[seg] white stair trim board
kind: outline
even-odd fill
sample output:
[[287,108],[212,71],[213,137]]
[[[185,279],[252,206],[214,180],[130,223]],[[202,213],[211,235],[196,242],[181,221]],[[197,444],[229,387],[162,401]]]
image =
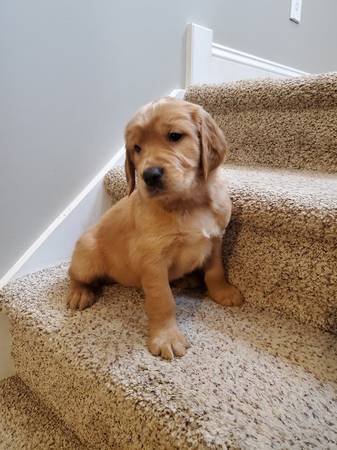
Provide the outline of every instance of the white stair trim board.
[[187,87],[192,84],[208,83],[211,62],[213,35],[213,30],[201,26],[193,23],[187,25],[186,32],[186,78],[185,83]]
[[[7,272],[3,276],[0,280],[0,289],[4,286],[12,279],[33,272],[42,268],[56,264],[61,261],[70,257],[73,249],[74,242],[82,233],[86,229],[92,224],[95,223],[102,214],[110,206],[109,198],[105,192],[103,184],[103,179],[106,173],[114,167],[124,164],[125,147],[123,146],[70,203],[42,233]],[[183,98],[185,90],[181,89],[175,89],[168,95],[177,98]]]
[[185,93],[185,89],[174,89],[169,96],[175,98],[182,100],[184,97]]
[[276,62],[265,59],[228,47],[213,42],[213,31],[205,27],[192,23],[187,25],[186,44],[186,87],[192,84],[215,83],[244,79],[248,79],[264,77],[294,77],[308,75],[308,73]]
[[263,70],[281,75],[285,77],[295,77],[308,75],[308,73],[288,66],[284,65],[265,59],[221,45],[221,44],[212,43],[212,56],[215,57],[235,62]]

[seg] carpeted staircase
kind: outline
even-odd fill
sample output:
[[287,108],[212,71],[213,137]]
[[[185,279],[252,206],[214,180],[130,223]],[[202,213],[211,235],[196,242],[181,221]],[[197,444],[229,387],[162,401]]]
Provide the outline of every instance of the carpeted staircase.
[[[186,93],[186,99],[200,104],[210,112],[224,130],[231,145],[231,156],[226,168],[234,206],[233,217],[224,241],[224,260],[229,279],[241,289],[247,301],[241,309],[223,308],[209,300],[201,292],[176,290],[179,326],[193,343],[185,357],[169,362],[152,357],[146,349],[146,320],[141,292],[116,285],[106,287],[102,298],[91,308],[82,312],[72,312],[65,307],[68,283],[65,264],[43,270],[6,285],[0,296],[10,318],[13,338],[13,353],[19,375],[0,386],[7,396],[7,402],[0,401],[0,447],[10,449],[6,424],[14,421],[25,423],[18,408],[11,409],[17,395],[34,396],[48,409],[49,419],[39,419],[42,423],[55,424],[55,435],[68,427],[86,447],[101,450],[116,448],[123,449],[337,449],[337,82],[336,73],[281,81],[269,80],[244,82],[215,86],[191,87]],[[123,170],[116,169],[106,175],[105,184],[114,201],[125,195],[126,187]],[[26,437],[25,445],[12,448],[69,448],[70,439],[77,439],[70,433],[64,446],[37,445]],[[23,414],[27,414],[27,406],[22,406]]]
[[23,449],[32,450],[84,450],[88,448],[82,444],[70,429],[65,426],[64,422],[60,419],[44,405],[39,400],[18,376],[12,376],[0,382],[0,446],[1,450],[19,450]]

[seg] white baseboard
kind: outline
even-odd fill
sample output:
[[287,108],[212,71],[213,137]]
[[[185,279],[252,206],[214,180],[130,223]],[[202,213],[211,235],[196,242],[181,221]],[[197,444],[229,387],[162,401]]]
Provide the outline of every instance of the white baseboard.
[[288,66],[233,49],[213,42],[213,30],[192,23],[187,26],[186,47],[186,87],[192,84],[217,83],[246,79],[263,78],[267,77],[276,78],[282,78],[303,76],[309,73]]

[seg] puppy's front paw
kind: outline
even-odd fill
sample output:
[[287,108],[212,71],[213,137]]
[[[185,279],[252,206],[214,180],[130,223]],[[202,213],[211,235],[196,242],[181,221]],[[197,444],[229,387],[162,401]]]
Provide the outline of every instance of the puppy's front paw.
[[91,306],[92,306],[95,301],[95,296],[93,292],[89,288],[82,286],[75,286],[77,287],[72,287],[67,300],[67,303],[70,309],[75,310],[82,310]]
[[151,353],[155,356],[160,356],[165,359],[172,360],[174,356],[180,357],[185,355],[187,349],[190,345],[185,337],[179,330],[176,326],[174,327],[169,327],[161,329],[151,333],[148,344],[149,349]]
[[212,290],[210,294],[211,299],[223,306],[240,306],[243,302],[243,297],[239,290],[234,286],[230,284],[225,284],[222,286]]

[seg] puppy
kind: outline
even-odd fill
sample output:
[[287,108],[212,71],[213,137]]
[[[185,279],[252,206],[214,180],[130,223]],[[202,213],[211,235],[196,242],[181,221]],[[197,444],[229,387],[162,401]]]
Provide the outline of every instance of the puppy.
[[70,308],[81,310],[92,305],[96,301],[92,286],[98,279],[107,278],[127,286],[142,287],[145,294],[145,306],[149,323],[149,333],[148,346],[151,353],[167,359],[184,355],[189,344],[177,326],[175,301],[168,283],[202,267],[204,278],[210,298],[223,306],[241,305],[242,299],[240,292],[225,280],[221,251],[222,235],[229,222],[231,213],[231,202],[227,192],[222,164],[227,153],[227,145],[222,132],[208,113],[199,106],[173,98],[165,98],[142,107],[127,125],[125,133],[126,149],[125,169],[128,187],[128,196],[123,198],[104,214],[99,223],[83,235],[76,244],[70,268],[71,288],[68,301]]

